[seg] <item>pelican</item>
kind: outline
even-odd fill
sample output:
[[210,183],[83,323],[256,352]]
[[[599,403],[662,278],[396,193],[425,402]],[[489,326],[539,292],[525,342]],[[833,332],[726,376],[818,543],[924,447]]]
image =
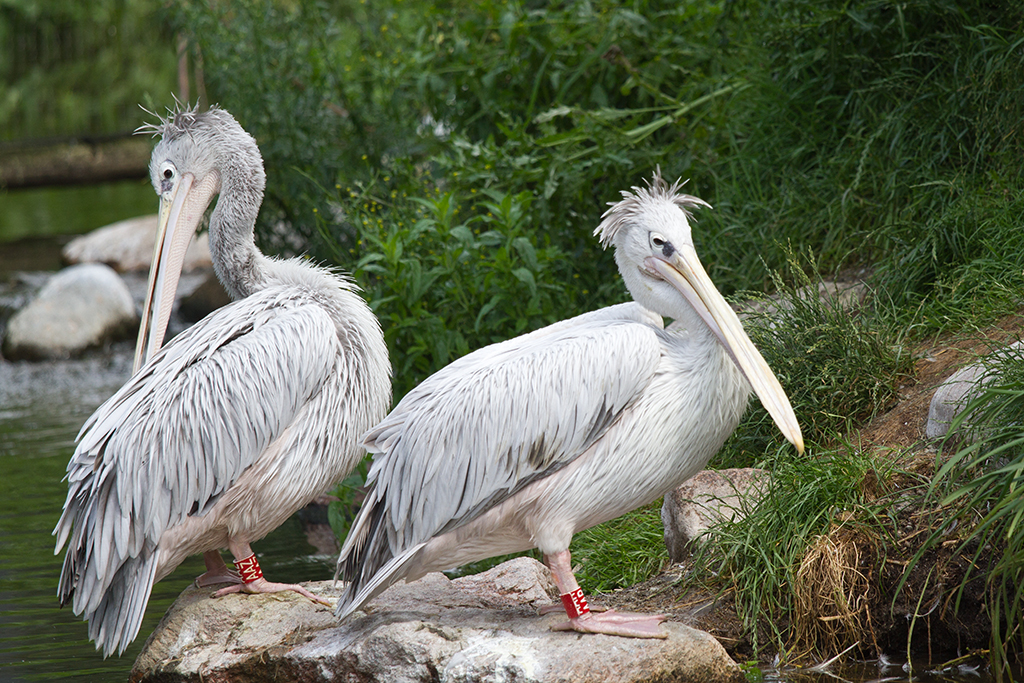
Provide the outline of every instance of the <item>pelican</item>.
[[[301,586],[267,582],[250,546],[344,476],[363,456],[358,437],[385,415],[390,401],[390,365],[380,325],[349,279],[302,259],[280,260],[264,256],[254,244],[253,230],[265,186],[263,163],[256,143],[226,110],[184,108],[143,129],[161,136],[151,158],[150,175],[161,204],[157,242],[136,354],[136,373],[84,423],[67,469],[68,493],[56,530],[56,555],[67,544],[57,597],[89,622],[89,636],[106,657],[116,649],[120,655],[138,633],[152,586],[190,555],[203,553],[207,571],[196,580],[199,585],[230,584],[213,594],[293,591],[317,599]],[[215,195],[220,195],[208,223],[214,271],[234,301],[191,327],[161,348],[186,246]],[[228,569],[219,552],[226,547],[232,555],[237,573]]]
[[[709,205],[695,197],[681,194],[679,181],[669,186],[657,170],[647,187],[635,187],[607,211],[595,232],[605,247],[614,243],[616,262],[634,301],[594,311],[471,353],[428,378],[405,397],[384,420],[365,435],[364,446],[375,455],[368,480],[372,485],[340,553],[337,575],[350,582],[336,609],[340,618],[351,614],[394,582],[502,554],[538,547],[559,591],[568,620],[552,628],[635,637],[665,637],[658,625],[666,616],[591,611],[571,569],[570,542],[573,534],[656,500],[701,470],[738,424],[753,388],[785,436],[803,453],[802,434],[786,394],[697,259],[688,219],[692,208]],[[675,320],[667,330],[661,316]]]

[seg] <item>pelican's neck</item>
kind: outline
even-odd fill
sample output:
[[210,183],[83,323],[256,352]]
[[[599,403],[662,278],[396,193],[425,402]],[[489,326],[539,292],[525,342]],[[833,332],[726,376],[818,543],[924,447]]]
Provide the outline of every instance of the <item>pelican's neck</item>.
[[728,358],[728,354],[716,336],[704,321],[688,303],[682,300],[678,306],[663,306],[660,314],[664,317],[672,319],[671,329],[680,331],[684,330],[688,345],[699,347],[701,355],[710,354],[720,354]]
[[254,228],[257,215],[263,198],[262,182],[254,182],[253,173],[240,178],[239,169],[224,169],[221,193],[210,219],[209,238],[211,257],[216,275],[230,296],[235,300],[244,298],[266,287],[272,278],[271,260],[258,249],[254,240]]

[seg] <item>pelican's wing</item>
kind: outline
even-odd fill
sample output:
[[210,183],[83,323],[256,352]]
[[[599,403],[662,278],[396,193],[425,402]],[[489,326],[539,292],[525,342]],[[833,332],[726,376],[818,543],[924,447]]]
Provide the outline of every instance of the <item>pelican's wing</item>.
[[531,482],[568,465],[604,433],[647,386],[660,362],[661,350],[655,331],[662,319],[631,303],[603,309],[470,354],[428,378],[402,400],[389,416],[365,436],[365,446],[376,455],[369,479],[375,484],[364,507],[382,500],[394,554],[467,522]]
[[121,563],[138,556],[144,544],[152,548],[166,529],[190,515],[203,514],[284,430],[304,404],[319,391],[332,369],[339,349],[334,323],[320,306],[283,288],[272,288],[218,310],[171,341],[90,417],[79,434],[77,448],[68,466],[69,494],[56,529],[58,552],[70,535],[69,556],[76,554],[80,561],[72,576],[62,577],[61,598],[66,601],[79,581],[100,585],[79,586],[75,604],[77,614],[80,599],[98,600]]

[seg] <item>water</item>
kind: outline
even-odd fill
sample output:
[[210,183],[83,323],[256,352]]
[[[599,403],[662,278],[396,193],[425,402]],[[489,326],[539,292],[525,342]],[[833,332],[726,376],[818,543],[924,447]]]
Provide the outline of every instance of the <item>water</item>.
[[145,180],[129,180],[91,186],[55,187],[9,190],[0,189],[0,244],[21,239],[73,235],[80,234],[116,221],[157,212],[158,201],[150,183]]

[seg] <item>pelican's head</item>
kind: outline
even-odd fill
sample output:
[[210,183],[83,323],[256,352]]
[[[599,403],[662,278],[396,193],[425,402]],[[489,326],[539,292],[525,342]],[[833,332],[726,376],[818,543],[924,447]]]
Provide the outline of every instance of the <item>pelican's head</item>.
[[645,188],[634,187],[632,192],[622,191],[623,199],[610,205],[595,233],[604,245],[614,244],[617,264],[628,289],[637,302],[657,313],[675,318],[692,319],[695,312],[716,337],[744,375],[785,436],[802,452],[804,448],[800,427],[786,395],[774,374],[744,331],[738,318],[711,281],[699,260],[694,249],[689,221],[691,208],[711,206],[701,199],[680,193],[681,182],[677,181],[670,186],[661,178],[659,169]]
[[214,107],[204,112],[187,107],[171,111],[166,119],[140,127],[136,132],[147,132],[161,136],[150,159],[150,178],[160,202],[158,231],[135,357],[134,372],[161,346],[166,330],[185,253],[190,240],[200,225],[204,213],[223,186],[248,187],[256,197],[246,202],[254,213],[258,209],[265,183],[265,176],[257,144],[227,111]]

